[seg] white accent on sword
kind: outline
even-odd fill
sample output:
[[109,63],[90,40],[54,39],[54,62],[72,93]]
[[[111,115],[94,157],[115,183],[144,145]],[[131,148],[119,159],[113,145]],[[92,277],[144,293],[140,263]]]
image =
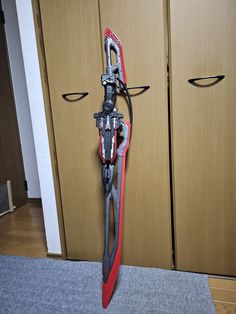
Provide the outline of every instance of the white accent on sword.
[[104,160],[105,158],[105,154],[104,143],[104,139],[102,136],[102,153]]
[[110,120],[110,119],[109,115],[107,115],[106,120],[106,124],[105,128],[106,130],[110,130],[111,129]]
[[112,141],[111,154],[111,158],[113,158],[114,152],[115,140],[115,136],[113,136]]

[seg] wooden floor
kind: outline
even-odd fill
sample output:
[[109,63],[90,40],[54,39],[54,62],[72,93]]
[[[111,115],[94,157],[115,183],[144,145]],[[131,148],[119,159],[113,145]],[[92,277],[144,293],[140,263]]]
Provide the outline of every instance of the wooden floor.
[[[40,204],[35,203],[31,203],[20,208],[13,212],[0,217],[0,254],[11,255],[16,255],[36,257],[46,257],[47,252],[43,220],[42,209]],[[236,280],[209,277],[209,285],[216,308],[217,314],[236,314]]]
[[236,314],[236,280],[230,279],[214,278],[210,277],[209,280],[209,285],[211,292],[216,308],[217,313],[222,314]]
[[34,202],[26,205],[18,209],[11,213],[8,213],[0,217],[0,254],[9,255],[16,255],[36,257],[46,257],[47,250],[45,236],[44,226],[43,221],[42,208],[39,202],[38,203]]

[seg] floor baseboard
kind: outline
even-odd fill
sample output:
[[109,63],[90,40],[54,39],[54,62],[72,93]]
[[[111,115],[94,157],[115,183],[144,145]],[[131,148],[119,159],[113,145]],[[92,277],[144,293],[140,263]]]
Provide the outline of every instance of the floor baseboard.
[[28,203],[33,204],[37,204],[41,205],[42,203],[41,198],[28,198]]
[[62,254],[50,253],[48,253],[46,254],[48,258],[59,259],[61,259],[62,261],[63,257]]

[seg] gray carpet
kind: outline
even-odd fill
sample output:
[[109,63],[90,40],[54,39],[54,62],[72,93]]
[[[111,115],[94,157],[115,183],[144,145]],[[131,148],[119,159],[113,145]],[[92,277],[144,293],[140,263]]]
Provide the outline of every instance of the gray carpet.
[[24,257],[4,256],[0,256],[0,313],[18,313],[22,314],[33,313],[110,313],[155,313],[162,314],[166,313],[177,314],[205,313],[210,314],[215,312],[209,289],[207,276],[203,275],[150,268],[146,268],[127,266],[121,266],[119,278],[115,293],[111,302],[107,310],[103,310],[101,306],[101,263],[60,261],[49,259],[36,259]]

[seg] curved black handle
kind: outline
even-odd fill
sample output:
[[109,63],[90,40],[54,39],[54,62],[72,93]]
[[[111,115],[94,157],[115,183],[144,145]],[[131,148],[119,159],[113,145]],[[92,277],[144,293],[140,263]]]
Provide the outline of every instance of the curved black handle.
[[[90,94],[87,92],[75,92],[73,93],[67,93],[62,95],[63,99],[69,102],[74,102],[78,101],[82,99],[88,95]],[[68,98],[71,96],[76,96],[76,95],[79,97],[73,98]]]
[[151,86],[145,85],[143,86],[127,87],[127,90],[140,90],[139,92],[130,94],[131,98],[133,96],[137,96],[147,91],[150,87]]
[[[135,93],[129,93],[130,95],[130,97],[137,96],[142,94],[147,91],[150,87],[149,85],[143,85],[143,86],[127,87],[126,89],[130,91],[131,90],[141,90]],[[123,89],[119,89],[121,93],[123,90]]]
[[[189,83],[195,86],[200,87],[207,87],[212,86],[218,83],[225,78],[225,75],[216,75],[212,76],[209,76],[193,78],[188,80]],[[207,80],[210,79],[217,79],[211,83],[207,84],[200,84],[196,82],[202,80]]]

